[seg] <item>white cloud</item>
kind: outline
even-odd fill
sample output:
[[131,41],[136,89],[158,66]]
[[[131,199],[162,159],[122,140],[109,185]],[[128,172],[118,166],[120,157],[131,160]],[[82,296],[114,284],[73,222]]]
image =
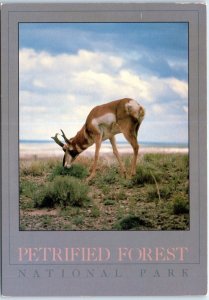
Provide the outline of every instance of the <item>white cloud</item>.
[[188,71],[188,66],[187,62],[188,61],[182,60],[178,58],[178,60],[170,59],[167,60],[169,66],[173,69],[178,71],[179,70],[186,72]]
[[153,104],[152,107],[152,111],[157,114],[162,113],[166,110],[165,109],[162,105],[157,104]]
[[46,85],[40,80],[36,79],[32,81],[33,86],[35,87],[42,88],[46,88]]
[[[164,133],[157,130],[156,126],[152,127],[153,134],[148,133],[149,122],[154,121],[163,120],[164,124],[171,119],[174,122],[184,117],[178,115],[182,110],[182,98],[184,102],[185,111],[186,105],[188,90],[187,83],[174,78],[169,78],[165,79],[154,76],[149,77],[145,74],[138,74],[127,66],[123,57],[117,56],[110,53],[94,52],[85,50],[81,50],[74,54],[62,54],[52,55],[46,52],[37,52],[32,49],[20,49],[20,135],[23,140],[31,136],[35,139],[47,139],[61,128],[67,130],[71,136],[78,131],[84,122],[89,112],[95,106],[110,101],[125,97],[134,98],[144,105],[146,109],[146,115],[144,129],[145,130],[144,139],[147,140],[155,133],[159,135]],[[173,101],[171,106],[169,101]],[[168,103],[164,100],[168,99]]]
[[182,81],[178,79],[174,78],[169,78],[171,79],[167,79],[166,81],[170,88],[178,95],[182,98],[185,99],[187,99],[188,95],[188,84],[184,81]]

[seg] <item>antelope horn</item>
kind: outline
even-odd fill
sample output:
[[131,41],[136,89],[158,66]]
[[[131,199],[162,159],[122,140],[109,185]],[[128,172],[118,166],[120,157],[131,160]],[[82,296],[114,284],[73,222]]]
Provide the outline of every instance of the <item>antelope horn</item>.
[[57,135],[58,137],[58,133],[56,133],[54,137],[50,137],[60,146],[62,147],[65,145],[58,139]]
[[69,141],[64,132],[62,129],[60,129],[62,133],[62,136],[67,144],[69,144]]

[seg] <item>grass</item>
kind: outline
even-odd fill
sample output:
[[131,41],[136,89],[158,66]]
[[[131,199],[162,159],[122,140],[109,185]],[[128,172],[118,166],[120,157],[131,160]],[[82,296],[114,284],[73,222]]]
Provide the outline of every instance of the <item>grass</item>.
[[24,162],[21,162],[20,167],[20,176],[25,176],[29,175],[34,177],[41,176],[42,176],[49,171],[50,167],[50,160],[46,162],[47,161],[38,160],[37,159],[30,161],[28,160]]
[[[188,155],[178,154],[146,154],[138,161],[136,175],[132,178],[123,178],[115,161],[107,165],[103,159],[99,161],[97,174],[92,182],[87,183],[86,178],[93,160],[82,157],[77,160],[71,169],[63,169],[61,160],[53,159],[40,160],[36,159],[21,161],[20,166],[20,230],[189,230],[189,164]],[[129,156],[125,154],[122,158],[126,168],[130,170],[131,161]]]

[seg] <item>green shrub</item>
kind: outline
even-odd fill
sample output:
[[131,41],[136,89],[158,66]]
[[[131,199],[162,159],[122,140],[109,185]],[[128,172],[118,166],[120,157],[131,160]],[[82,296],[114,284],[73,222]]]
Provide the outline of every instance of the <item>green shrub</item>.
[[23,195],[30,198],[37,189],[37,184],[34,183],[28,180],[21,180],[20,183],[19,190],[21,195]]
[[127,198],[127,196],[125,192],[124,191],[124,190],[120,191],[116,194],[116,200],[126,200]]
[[165,200],[167,200],[171,197],[172,193],[172,188],[168,183],[167,185],[163,185],[159,187],[160,193],[161,198]]
[[148,201],[153,201],[159,198],[157,190],[155,185],[147,185],[146,190],[147,188]]
[[108,172],[107,171],[105,175],[104,173],[103,179],[103,183],[110,184],[112,184],[116,182],[117,180],[118,170],[114,168],[111,168]]
[[35,192],[32,199],[33,199],[35,209],[36,208],[41,208],[46,207],[50,208],[54,207],[54,206],[59,203],[56,203],[56,199],[57,200],[54,196],[54,191],[53,193],[52,189],[51,185],[46,185],[39,189]]
[[91,216],[95,218],[98,218],[100,216],[100,212],[99,208],[95,205],[93,207],[92,205],[90,217]]
[[118,168],[112,167],[108,168],[110,169],[103,171],[105,172],[96,173],[98,174],[95,178],[95,183],[101,188],[105,185],[109,185],[109,190],[110,188],[111,190],[110,185],[115,183],[118,182]]
[[58,165],[53,169],[49,179],[52,180],[57,176],[71,176],[82,179],[86,177],[88,175],[88,171],[87,170],[84,166],[79,164],[74,164],[76,165],[72,165],[70,169],[62,167],[64,166]]
[[123,218],[118,222],[114,225],[115,229],[120,230],[141,229],[139,228],[141,227],[148,227],[150,226],[150,222],[143,217],[140,216],[130,215]]
[[179,197],[175,197],[172,202],[172,205],[173,213],[177,215],[180,214],[185,214],[189,213],[189,201],[186,199],[180,196]]
[[115,205],[115,201],[111,199],[108,199],[104,200],[104,205],[108,206],[109,205]]
[[78,225],[82,225],[84,222],[83,216],[78,216],[80,215],[76,216],[75,216],[72,221],[73,224]]
[[67,177],[57,176],[53,181],[44,186],[40,189],[35,194],[33,198],[35,206],[38,207],[53,207],[59,205],[62,207],[70,206],[83,206],[88,199],[88,186],[83,183],[79,180],[75,178],[71,177]]
[[136,175],[132,178],[133,185],[134,184],[141,184],[143,185],[147,183],[148,184],[153,184],[160,179],[159,174],[153,170],[150,169],[148,165],[147,167],[146,164],[145,165],[141,165],[137,167]]

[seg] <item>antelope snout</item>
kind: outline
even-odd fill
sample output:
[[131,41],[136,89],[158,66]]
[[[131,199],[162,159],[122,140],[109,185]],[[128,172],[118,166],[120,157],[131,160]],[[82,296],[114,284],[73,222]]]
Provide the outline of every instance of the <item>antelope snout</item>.
[[65,163],[64,166],[64,168],[69,169],[73,166],[72,165],[67,163]]

